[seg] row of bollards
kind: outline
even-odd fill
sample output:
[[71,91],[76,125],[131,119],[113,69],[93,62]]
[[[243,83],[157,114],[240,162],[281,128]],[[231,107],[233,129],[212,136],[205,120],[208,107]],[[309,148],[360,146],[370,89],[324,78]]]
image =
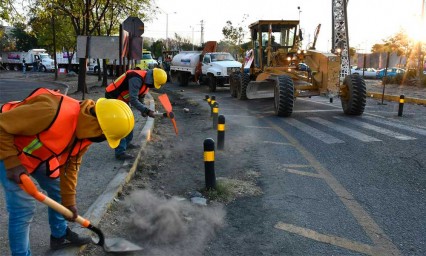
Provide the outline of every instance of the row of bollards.
[[[206,190],[216,189],[216,181],[214,165],[215,155],[215,142],[212,138],[208,138],[204,140],[204,154],[205,176],[205,182]],[[217,150],[224,150],[225,146],[225,118],[223,115],[219,115],[219,104],[216,100],[215,96],[206,95],[205,98],[211,109],[210,112],[210,116],[212,117],[212,121],[213,129],[217,129]]]

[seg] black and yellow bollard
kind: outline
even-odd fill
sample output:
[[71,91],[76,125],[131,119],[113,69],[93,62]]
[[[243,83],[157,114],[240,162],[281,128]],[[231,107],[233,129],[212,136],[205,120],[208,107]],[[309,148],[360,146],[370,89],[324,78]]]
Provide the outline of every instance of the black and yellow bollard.
[[205,99],[204,100],[208,102],[208,101],[210,98],[210,96],[209,95],[205,95]]
[[218,120],[219,109],[219,105],[216,101],[213,105],[212,109],[213,125],[213,129],[216,129],[217,128]]
[[398,116],[402,116],[403,112],[404,103],[405,101],[405,97],[404,95],[400,95],[399,104]]
[[217,132],[217,148],[218,150],[222,150],[224,149],[225,133],[225,118],[223,115],[219,115],[218,119]]
[[207,95],[206,96],[206,100],[209,106],[210,106],[211,99],[212,98]]
[[211,96],[210,99],[209,106],[210,104],[211,112],[210,110],[211,114],[210,116],[213,117],[213,107],[216,101],[215,96]]
[[213,139],[209,138],[204,140],[204,156],[205,176],[205,182],[206,190],[215,189],[216,189],[216,184],[215,169],[214,165],[215,157],[215,153],[214,149],[215,147],[215,143]]

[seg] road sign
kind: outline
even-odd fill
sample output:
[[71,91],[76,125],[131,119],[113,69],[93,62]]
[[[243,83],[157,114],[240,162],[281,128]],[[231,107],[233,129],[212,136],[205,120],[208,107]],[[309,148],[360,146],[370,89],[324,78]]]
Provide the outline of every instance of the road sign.
[[140,37],[144,32],[144,23],[137,17],[128,17],[122,24],[122,28],[130,33],[131,36],[136,37]]

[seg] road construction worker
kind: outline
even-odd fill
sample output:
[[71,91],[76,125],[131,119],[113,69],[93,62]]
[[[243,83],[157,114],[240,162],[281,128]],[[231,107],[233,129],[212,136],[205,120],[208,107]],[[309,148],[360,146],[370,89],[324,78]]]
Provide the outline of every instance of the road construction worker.
[[101,142],[107,140],[110,147],[116,148],[122,138],[128,135],[134,126],[134,116],[128,105],[118,100],[101,98],[95,102],[90,99],[79,101],[55,91],[44,88],[38,88],[22,101],[9,102],[0,107],[0,181],[5,192],[6,206],[9,216],[9,244],[12,255],[31,255],[29,238],[30,224],[35,211],[35,200],[20,188],[22,175],[29,175],[36,180],[49,197],[67,207],[73,214],[73,218],[66,218],[51,209],[47,210],[51,232],[50,239],[50,248],[54,250],[71,245],[82,245],[91,242],[90,237],[76,234],[68,226],[66,221],[73,221],[78,215],[76,204],[76,189],[78,173],[82,158],[92,142]]
[[[144,118],[148,116],[154,118],[154,111],[148,108],[143,102],[144,97],[148,92],[150,88],[160,89],[162,85],[167,82],[167,74],[163,69],[158,68],[143,70],[129,70],[119,77],[113,82],[106,87],[105,98],[118,99],[125,102],[138,110]],[[133,136],[133,130],[127,137],[121,140],[119,145],[115,150],[115,158],[119,160],[134,159],[134,156],[126,152],[126,150],[136,148],[139,147],[131,143]]]

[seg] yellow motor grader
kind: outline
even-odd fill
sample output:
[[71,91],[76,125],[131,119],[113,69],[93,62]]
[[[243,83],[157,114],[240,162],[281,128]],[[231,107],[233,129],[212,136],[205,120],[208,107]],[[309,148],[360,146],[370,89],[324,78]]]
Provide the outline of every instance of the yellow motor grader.
[[330,97],[339,96],[341,100],[344,113],[350,115],[362,115],[366,104],[366,87],[363,78],[358,75],[347,75],[341,84],[340,79],[340,55],[331,53],[324,53],[313,50],[304,51],[300,49],[302,35],[298,27],[300,22],[296,20],[259,20],[249,26],[252,44],[252,49],[246,53],[245,62],[241,71],[231,74],[230,89],[231,96],[241,100],[264,98],[274,98],[275,115],[286,117],[291,116],[296,97],[307,97],[321,95]]

